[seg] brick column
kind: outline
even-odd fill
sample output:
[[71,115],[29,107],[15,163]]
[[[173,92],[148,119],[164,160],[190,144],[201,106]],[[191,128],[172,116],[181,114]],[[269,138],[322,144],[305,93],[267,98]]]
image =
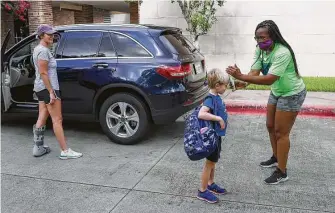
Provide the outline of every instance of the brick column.
[[75,24],[80,24],[93,23],[93,6],[89,5],[82,5],[82,11],[76,11],[74,12]]
[[131,2],[129,3],[130,15],[130,24],[139,24],[139,6],[138,2]]
[[98,8],[93,8],[93,23],[104,23],[104,17],[106,16],[110,16],[110,12],[107,10],[102,9]]
[[39,25],[42,24],[46,24],[53,25],[53,18],[52,1],[50,0],[42,0],[38,1],[30,1],[31,6],[29,10],[28,9],[29,26],[29,30],[30,34],[34,33]]
[[11,37],[7,46],[7,49],[12,46],[15,42],[14,36],[14,19],[13,15],[8,13],[5,11],[1,9],[1,45],[2,45],[6,35],[7,35],[8,31],[11,30]]
[[74,24],[75,22],[74,13],[75,12],[70,10],[64,9],[60,10],[60,8],[58,7],[54,7],[53,10],[53,24],[54,26],[63,25],[67,25]]

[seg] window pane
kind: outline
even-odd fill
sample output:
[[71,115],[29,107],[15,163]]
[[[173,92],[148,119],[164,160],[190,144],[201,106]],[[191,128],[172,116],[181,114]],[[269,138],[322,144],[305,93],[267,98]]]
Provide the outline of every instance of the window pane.
[[62,57],[62,51],[64,46],[64,42],[65,40],[61,42],[60,42],[62,37],[64,36],[64,33],[60,33],[58,34],[59,35],[55,34],[53,46],[51,50],[54,55],[55,59],[56,57],[57,59]]
[[109,33],[103,33],[103,37],[101,43],[99,52],[98,57],[114,57],[116,56],[116,52],[115,51],[109,35]]
[[39,40],[35,39],[37,40],[35,40],[18,50],[13,56],[13,58],[18,58],[30,55],[32,55],[34,48],[39,44]]
[[92,57],[96,57],[101,37],[101,32],[69,32],[67,35],[65,44],[62,56],[62,58],[79,58]]
[[40,41],[37,39],[36,39],[31,42],[27,44],[16,52],[17,53],[14,53],[10,60],[11,64],[10,63],[11,67],[16,68],[20,68],[20,70],[23,67],[29,68],[26,66],[33,66],[33,64],[30,64],[30,60],[33,54],[34,48],[38,45]]
[[171,52],[175,54],[186,55],[192,54],[196,49],[190,41],[185,38],[182,34],[178,33],[168,33],[161,36],[160,35],[160,39],[164,44]]
[[150,57],[150,55],[147,51],[134,41],[131,39],[125,36],[118,34],[112,33],[113,42],[115,46],[117,53],[119,57]]

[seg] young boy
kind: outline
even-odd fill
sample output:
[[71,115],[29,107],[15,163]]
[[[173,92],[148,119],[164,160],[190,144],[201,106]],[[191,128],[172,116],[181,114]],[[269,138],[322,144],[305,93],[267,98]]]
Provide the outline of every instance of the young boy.
[[215,166],[218,161],[220,157],[222,136],[223,138],[226,134],[227,120],[228,116],[227,114],[225,105],[219,95],[224,93],[229,83],[229,75],[223,72],[218,69],[212,69],[208,74],[208,85],[210,89],[209,95],[213,98],[208,98],[204,101],[203,105],[200,110],[198,115],[199,119],[213,121],[215,130],[218,136],[218,148],[209,156],[206,159],[201,178],[201,185],[198,194],[197,198],[206,201],[210,203],[214,203],[218,202],[218,198],[213,194],[225,194],[226,190],[215,184],[214,181]]

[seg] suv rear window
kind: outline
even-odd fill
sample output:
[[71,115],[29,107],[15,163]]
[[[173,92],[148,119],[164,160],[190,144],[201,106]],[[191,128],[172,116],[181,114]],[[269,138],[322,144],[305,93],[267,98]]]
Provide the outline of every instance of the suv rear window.
[[159,37],[160,39],[164,44],[171,52],[175,54],[186,55],[192,54],[196,49],[192,43],[185,37],[182,34],[178,33],[165,33]]
[[149,53],[146,50],[133,40],[126,36],[119,34],[115,33],[111,33],[112,38],[117,51],[118,58],[119,57],[151,57]]

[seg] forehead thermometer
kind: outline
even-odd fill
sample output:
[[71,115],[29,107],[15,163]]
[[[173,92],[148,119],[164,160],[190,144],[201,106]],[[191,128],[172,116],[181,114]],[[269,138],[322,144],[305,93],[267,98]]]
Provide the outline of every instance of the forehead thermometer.
[[233,90],[231,91],[235,91],[236,89],[234,80],[232,76],[230,74],[229,77],[229,88]]

